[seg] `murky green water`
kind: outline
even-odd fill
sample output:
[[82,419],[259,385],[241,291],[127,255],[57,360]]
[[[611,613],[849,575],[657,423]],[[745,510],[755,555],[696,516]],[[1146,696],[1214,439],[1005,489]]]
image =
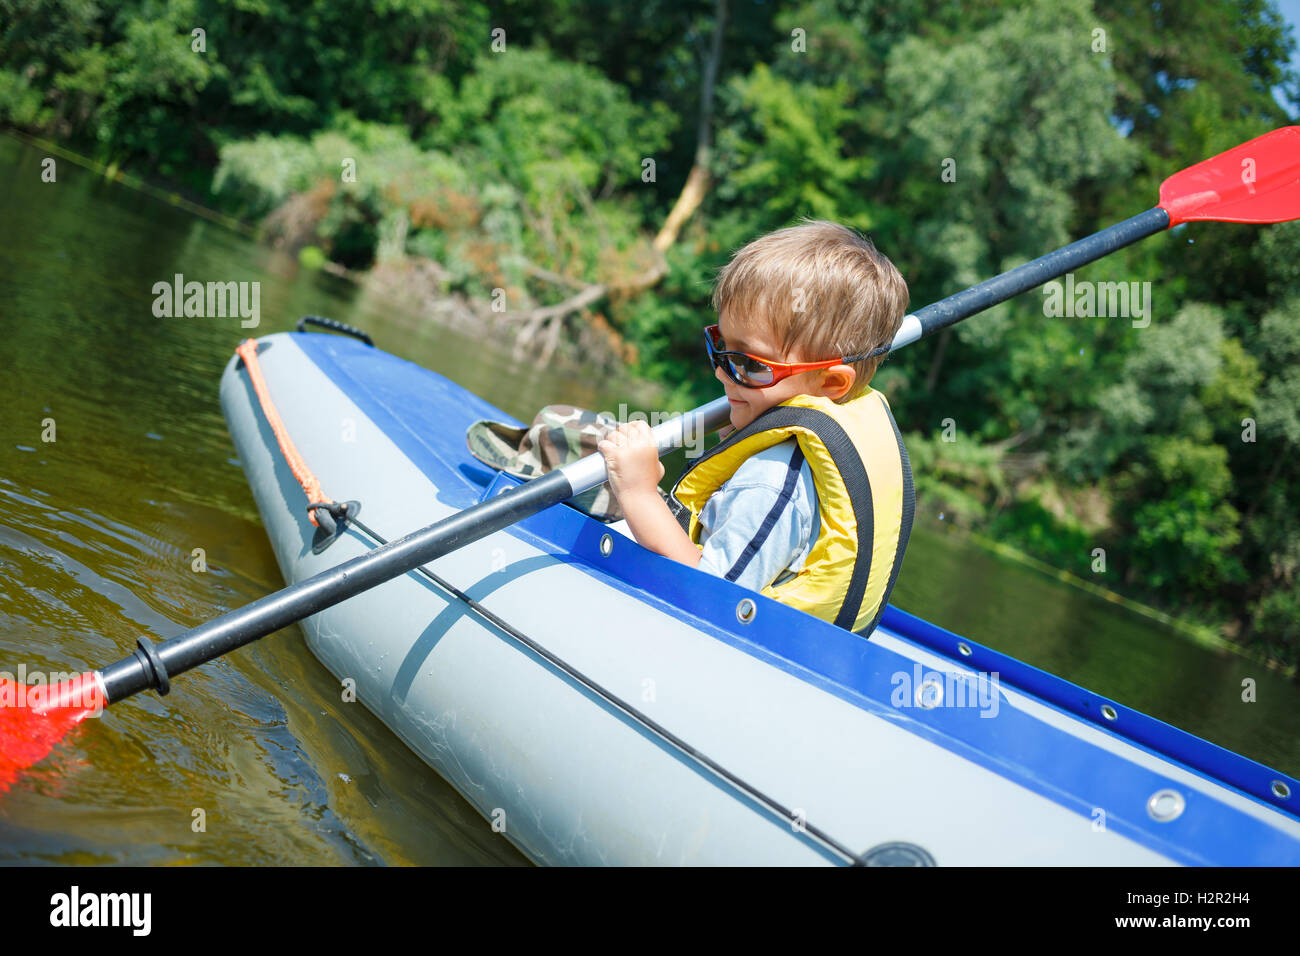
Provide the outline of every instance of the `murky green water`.
[[[301,313],[326,314],[368,329],[382,348],[443,372],[524,420],[552,401],[610,409],[628,394],[571,372],[516,366],[506,347],[411,318],[332,276],[301,270],[293,260],[60,161],[56,184],[40,183],[40,153],[0,135],[0,163],[10,187],[0,193],[0,381],[0,669],[70,671],[106,665],[128,654],[140,634],[161,640],[283,585],[226,431],[217,398],[219,372],[244,331],[235,320],[154,318],[152,285],[171,278],[261,280],[261,334],[288,328]],[[481,817],[364,709],[341,704],[335,683],[292,628],[182,677],[170,696],[138,695],[90,722],[0,799],[0,862],[299,864],[515,864],[525,862]],[[923,515],[895,599],[907,609],[1289,773],[1300,771],[1300,694],[1293,684],[1233,655],[1207,651],[1108,604],[939,533]],[[1241,678],[1258,681],[1258,703],[1241,703]],[[192,571],[192,549],[205,549],[208,572]]]

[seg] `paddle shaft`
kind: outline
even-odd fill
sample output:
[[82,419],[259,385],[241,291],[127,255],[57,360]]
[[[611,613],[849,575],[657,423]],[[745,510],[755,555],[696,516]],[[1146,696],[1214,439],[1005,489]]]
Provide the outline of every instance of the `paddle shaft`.
[[[607,478],[602,455],[595,454],[513,488],[424,528],[216,618],[184,634],[156,645],[142,638],[134,654],[99,671],[108,704],[153,687],[165,694],[171,678],[383,583],[600,484]],[[686,443],[692,435],[703,435],[721,428],[729,416],[729,403],[723,397],[652,429],[661,455]]]
[[991,307],[1169,227],[1171,218],[1164,209],[1158,206],[1153,208],[930,305],[906,317],[891,345],[891,351],[930,335]]
[[[100,671],[108,704],[153,687],[166,694],[171,678],[383,583],[602,483],[607,477],[603,456],[593,454],[339,565],[157,645],[142,638],[134,654]],[[908,315],[892,343],[891,352],[1168,227],[1171,219],[1164,209],[1156,207]],[[706,434],[722,426],[729,416],[729,403],[724,397],[653,429],[661,454],[683,445],[690,434]]]

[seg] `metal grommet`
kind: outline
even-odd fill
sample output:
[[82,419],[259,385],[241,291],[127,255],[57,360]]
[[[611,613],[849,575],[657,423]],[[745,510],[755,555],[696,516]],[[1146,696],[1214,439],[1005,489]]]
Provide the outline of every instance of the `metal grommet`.
[[932,867],[936,866],[933,856],[920,846],[904,842],[892,842],[878,845],[863,854],[853,866],[898,867]]
[[967,657],[971,656],[973,652],[969,644],[963,641],[958,643],[957,648],[960,654]]
[[1169,822],[1180,816],[1185,808],[1185,801],[1181,794],[1171,789],[1163,789],[1154,793],[1147,801],[1147,811],[1151,818],[1159,822]]
[[743,624],[747,624],[753,621],[756,615],[756,606],[754,601],[749,598],[745,598],[738,603],[736,609],[736,615],[738,620]]
[[1111,704],[1103,704],[1101,708],[1101,713],[1104,718],[1109,721],[1115,721],[1118,716],[1116,709]]
[[1274,780],[1271,784],[1271,791],[1276,798],[1283,799],[1288,799],[1291,795],[1290,787],[1283,780]]
[[599,548],[601,555],[607,557],[612,553],[613,545],[612,535],[608,533],[604,533],[601,538]]
[[940,705],[943,701],[944,691],[942,682],[932,677],[919,684],[915,696],[916,705],[924,709],[932,709]]

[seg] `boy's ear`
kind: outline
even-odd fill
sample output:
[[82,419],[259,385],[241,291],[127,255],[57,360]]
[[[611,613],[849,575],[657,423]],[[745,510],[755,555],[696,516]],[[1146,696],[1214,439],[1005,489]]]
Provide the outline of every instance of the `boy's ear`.
[[825,370],[822,382],[822,389],[824,396],[836,401],[841,398],[853,387],[856,380],[856,370],[850,366],[841,364]]

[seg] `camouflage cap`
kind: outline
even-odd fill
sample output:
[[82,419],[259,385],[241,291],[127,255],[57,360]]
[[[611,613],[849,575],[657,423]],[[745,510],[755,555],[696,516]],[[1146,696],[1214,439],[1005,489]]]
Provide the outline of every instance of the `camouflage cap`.
[[[469,427],[466,437],[469,449],[476,458],[495,468],[524,479],[534,477],[598,452],[597,444],[620,425],[613,416],[568,405],[551,405],[542,409],[535,418],[531,427],[518,427],[485,420],[476,422]],[[623,518],[622,510],[608,482],[573,498],[571,503],[601,521],[612,522]]]

